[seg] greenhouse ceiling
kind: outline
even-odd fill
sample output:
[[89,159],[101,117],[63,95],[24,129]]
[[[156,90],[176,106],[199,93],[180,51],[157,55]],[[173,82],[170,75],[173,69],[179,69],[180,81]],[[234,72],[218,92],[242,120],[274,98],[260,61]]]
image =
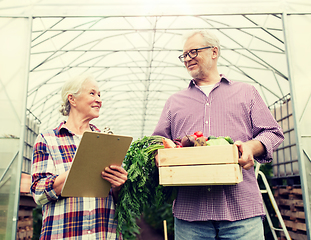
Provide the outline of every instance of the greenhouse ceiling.
[[188,86],[191,77],[177,57],[182,53],[182,35],[192,29],[210,29],[219,37],[221,45],[221,56],[218,62],[220,72],[232,80],[247,82],[255,86],[268,105],[273,103],[290,92],[288,77],[283,12],[302,13],[311,8],[309,1],[176,1],[88,1],[11,1],[1,0],[0,5],[0,15],[11,21],[18,17],[30,18],[31,43],[29,47],[29,78],[27,108],[41,123],[41,129],[55,127],[63,118],[58,111],[60,104],[60,90],[64,81],[71,77],[86,72],[92,73],[99,83],[103,104],[100,117],[92,122],[101,129],[108,125],[116,134],[132,135],[135,139],[152,134],[166,100],[170,95]]

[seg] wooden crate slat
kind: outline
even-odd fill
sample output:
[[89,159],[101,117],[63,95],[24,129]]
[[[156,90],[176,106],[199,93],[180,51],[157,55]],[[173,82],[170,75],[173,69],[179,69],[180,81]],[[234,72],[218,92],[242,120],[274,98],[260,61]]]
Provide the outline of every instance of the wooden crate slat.
[[294,231],[300,230],[304,231],[308,230],[306,229],[306,225],[305,223],[295,222],[287,220],[284,220],[285,225],[290,228]]
[[298,195],[302,196],[302,189],[300,188],[293,188],[291,191],[292,194]]
[[[292,239],[293,240],[308,240],[307,235],[306,233],[301,233],[290,231],[288,231],[289,234]],[[286,235],[282,232],[281,231],[281,236],[282,238],[280,239],[286,239],[285,236]]]
[[279,205],[283,205],[291,207],[301,207],[305,206],[303,204],[303,200],[297,199],[277,199],[278,206]]
[[[307,240],[306,228],[305,219],[304,206],[302,198],[302,191],[300,186],[273,186],[274,194],[275,198],[282,216],[285,224],[290,235],[293,240]],[[280,239],[284,239],[285,236],[283,232],[280,232]]]
[[33,219],[28,218],[26,219],[18,220],[17,227],[20,228],[32,227],[33,225]]
[[175,148],[171,148],[159,149],[158,153],[159,159],[159,166],[181,166],[185,165],[212,164],[218,164],[229,163],[234,164],[238,163],[238,151],[236,145],[221,145],[217,146],[205,146],[193,147]]
[[276,192],[279,194],[277,195],[286,195],[293,194],[302,196],[302,192],[301,188],[285,187],[287,188],[278,188]]
[[159,184],[166,186],[180,186],[203,185],[230,185],[239,183],[243,180],[242,169],[240,165],[236,164],[219,164],[215,165],[206,165],[184,166],[159,167]]
[[[22,200],[22,204],[20,201],[19,211],[18,214],[17,229],[16,240],[31,240],[33,236],[33,200],[31,194],[30,196],[28,195],[20,194],[20,199]],[[29,202],[30,204],[27,203]]]
[[301,219],[305,219],[305,213],[300,211],[293,211],[284,209],[280,209],[281,214],[282,216],[286,216],[290,218],[292,220],[294,220],[298,218]]
[[32,217],[33,214],[33,210],[31,209],[19,209],[18,216],[21,217]]

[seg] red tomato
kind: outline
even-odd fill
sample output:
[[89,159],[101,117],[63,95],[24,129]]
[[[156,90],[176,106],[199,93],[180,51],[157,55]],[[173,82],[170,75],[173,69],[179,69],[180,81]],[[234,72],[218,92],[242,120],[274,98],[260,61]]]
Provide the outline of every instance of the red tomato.
[[194,134],[190,135],[196,140],[198,136]]
[[203,133],[200,131],[198,131],[193,134],[196,135],[198,137],[203,137]]

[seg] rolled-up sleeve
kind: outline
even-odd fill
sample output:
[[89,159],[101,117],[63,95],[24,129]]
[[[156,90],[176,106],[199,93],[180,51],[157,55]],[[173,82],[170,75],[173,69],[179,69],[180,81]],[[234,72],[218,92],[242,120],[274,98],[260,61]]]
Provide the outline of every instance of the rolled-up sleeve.
[[251,108],[251,116],[253,128],[253,139],[260,141],[265,147],[266,153],[261,156],[256,158],[257,162],[264,163],[272,161],[273,151],[282,143],[284,139],[284,135],[282,129],[276,121],[271,113],[260,96],[257,90],[254,89],[254,96]]
[[51,201],[55,201],[59,199],[59,198],[53,188],[53,185],[57,175],[55,175],[55,167],[50,153],[49,152],[48,147],[46,141],[42,135],[40,134],[38,137],[33,150],[32,174],[32,181],[31,190],[33,197],[35,201],[38,205],[43,205]]

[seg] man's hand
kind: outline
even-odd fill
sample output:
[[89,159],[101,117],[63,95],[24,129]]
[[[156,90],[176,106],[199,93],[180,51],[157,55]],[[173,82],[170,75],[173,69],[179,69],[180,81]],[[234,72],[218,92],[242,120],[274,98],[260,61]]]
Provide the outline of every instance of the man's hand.
[[256,140],[249,140],[251,141],[244,142],[240,141],[236,141],[234,144],[238,147],[238,149],[241,154],[238,161],[241,167],[242,167],[246,170],[248,170],[254,166],[254,157],[262,155],[265,151],[265,148],[261,142]]
[[158,152],[156,152],[155,157],[155,164],[158,168],[159,165]]

